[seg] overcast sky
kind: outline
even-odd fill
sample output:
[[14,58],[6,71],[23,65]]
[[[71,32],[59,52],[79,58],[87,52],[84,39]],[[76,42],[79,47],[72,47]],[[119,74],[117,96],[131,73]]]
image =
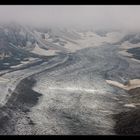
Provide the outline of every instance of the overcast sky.
[[99,6],[91,5],[93,6],[88,5],[83,6],[73,5],[70,6],[66,5],[60,6],[62,5],[52,5],[54,6],[49,5],[43,6],[44,5],[33,6],[25,5],[27,6],[21,5],[23,6],[7,6],[1,5],[0,8],[0,22],[6,21],[15,21],[17,22],[43,26],[44,25],[50,24],[55,25],[71,25],[71,24],[80,26],[81,25],[92,25],[95,27],[113,27],[118,28],[116,27],[132,29],[139,29],[140,31],[140,6],[111,6]]

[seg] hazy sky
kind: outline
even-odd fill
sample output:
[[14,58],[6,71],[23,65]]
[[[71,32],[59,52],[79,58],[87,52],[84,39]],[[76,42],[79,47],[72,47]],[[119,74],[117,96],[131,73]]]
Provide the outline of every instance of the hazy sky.
[[62,5],[64,6],[58,5],[45,5],[31,6],[27,5],[17,6],[7,6],[1,5],[0,8],[0,22],[7,21],[16,21],[22,23],[32,24],[37,25],[45,25],[49,24],[56,25],[67,25],[74,24],[79,26],[80,25],[92,25],[95,27],[119,27],[131,29],[140,29],[140,6],[111,6],[101,6],[89,5],[85,6],[71,5]]

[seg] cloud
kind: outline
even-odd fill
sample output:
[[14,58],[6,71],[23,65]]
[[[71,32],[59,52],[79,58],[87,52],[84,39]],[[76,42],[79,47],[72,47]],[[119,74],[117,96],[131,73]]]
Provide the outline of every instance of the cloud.
[[76,25],[78,26],[83,25],[92,26],[96,28],[106,28],[110,27],[115,28],[124,28],[133,30],[138,29],[140,29],[140,6],[123,6],[119,5],[115,6],[107,6],[99,5],[101,6],[89,5],[43,5],[34,6],[28,5],[24,6],[23,4],[22,6],[16,5],[15,6],[11,5],[7,6],[1,5],[0,8],[0,22],[7,22],[12,21],[29,24],[34,25],[39,25],[43,26],[48,25]]

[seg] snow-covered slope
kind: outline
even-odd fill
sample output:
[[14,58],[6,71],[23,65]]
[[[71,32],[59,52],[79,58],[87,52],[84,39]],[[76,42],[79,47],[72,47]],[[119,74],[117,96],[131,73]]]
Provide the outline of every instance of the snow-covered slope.
[[55,53],[59,51],[54,50],[46,50],[42,48],[39,47],[37,43],[35,46],[35,47],[31,52],[35,54],[46,56],[52,56],[57,54]]

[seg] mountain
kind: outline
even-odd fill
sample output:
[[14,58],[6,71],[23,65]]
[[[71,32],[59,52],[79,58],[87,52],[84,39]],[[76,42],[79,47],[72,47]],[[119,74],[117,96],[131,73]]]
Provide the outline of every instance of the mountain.
[[27,32],[22,26],[14,24],[10,25],[1,25],[0,28],[0,70],[2,70],[10,68],[11,66],[21,64],[21,61],[25,61],[29,58],[31,57],[34,58],[40,58],[40,56],[31,52],[35,47],[36,42],[37,43],[36,39]]
[[119,44],[121,44],[127,41],[130,43],[135,44],[140,43],[140,33],[128,33],[130,34],[126,34],[118,43]]
[[66,42],[71,42],[75,43],[74,40],[79,38],[80,37],[76,32],[67,30],[68,29],[48,28],[41,28],[25,26],[17,24],[3,24],[5,25],[0,25],[0,70],[3,70],[10,69],[17,66],[21,66],[22,63],[26,63],[28,61],[32,59],[38,58],[39,59],[43,59],[50,56],[55,55],[59,52],[65,52],[68,50],[63,46],[68,43]]

